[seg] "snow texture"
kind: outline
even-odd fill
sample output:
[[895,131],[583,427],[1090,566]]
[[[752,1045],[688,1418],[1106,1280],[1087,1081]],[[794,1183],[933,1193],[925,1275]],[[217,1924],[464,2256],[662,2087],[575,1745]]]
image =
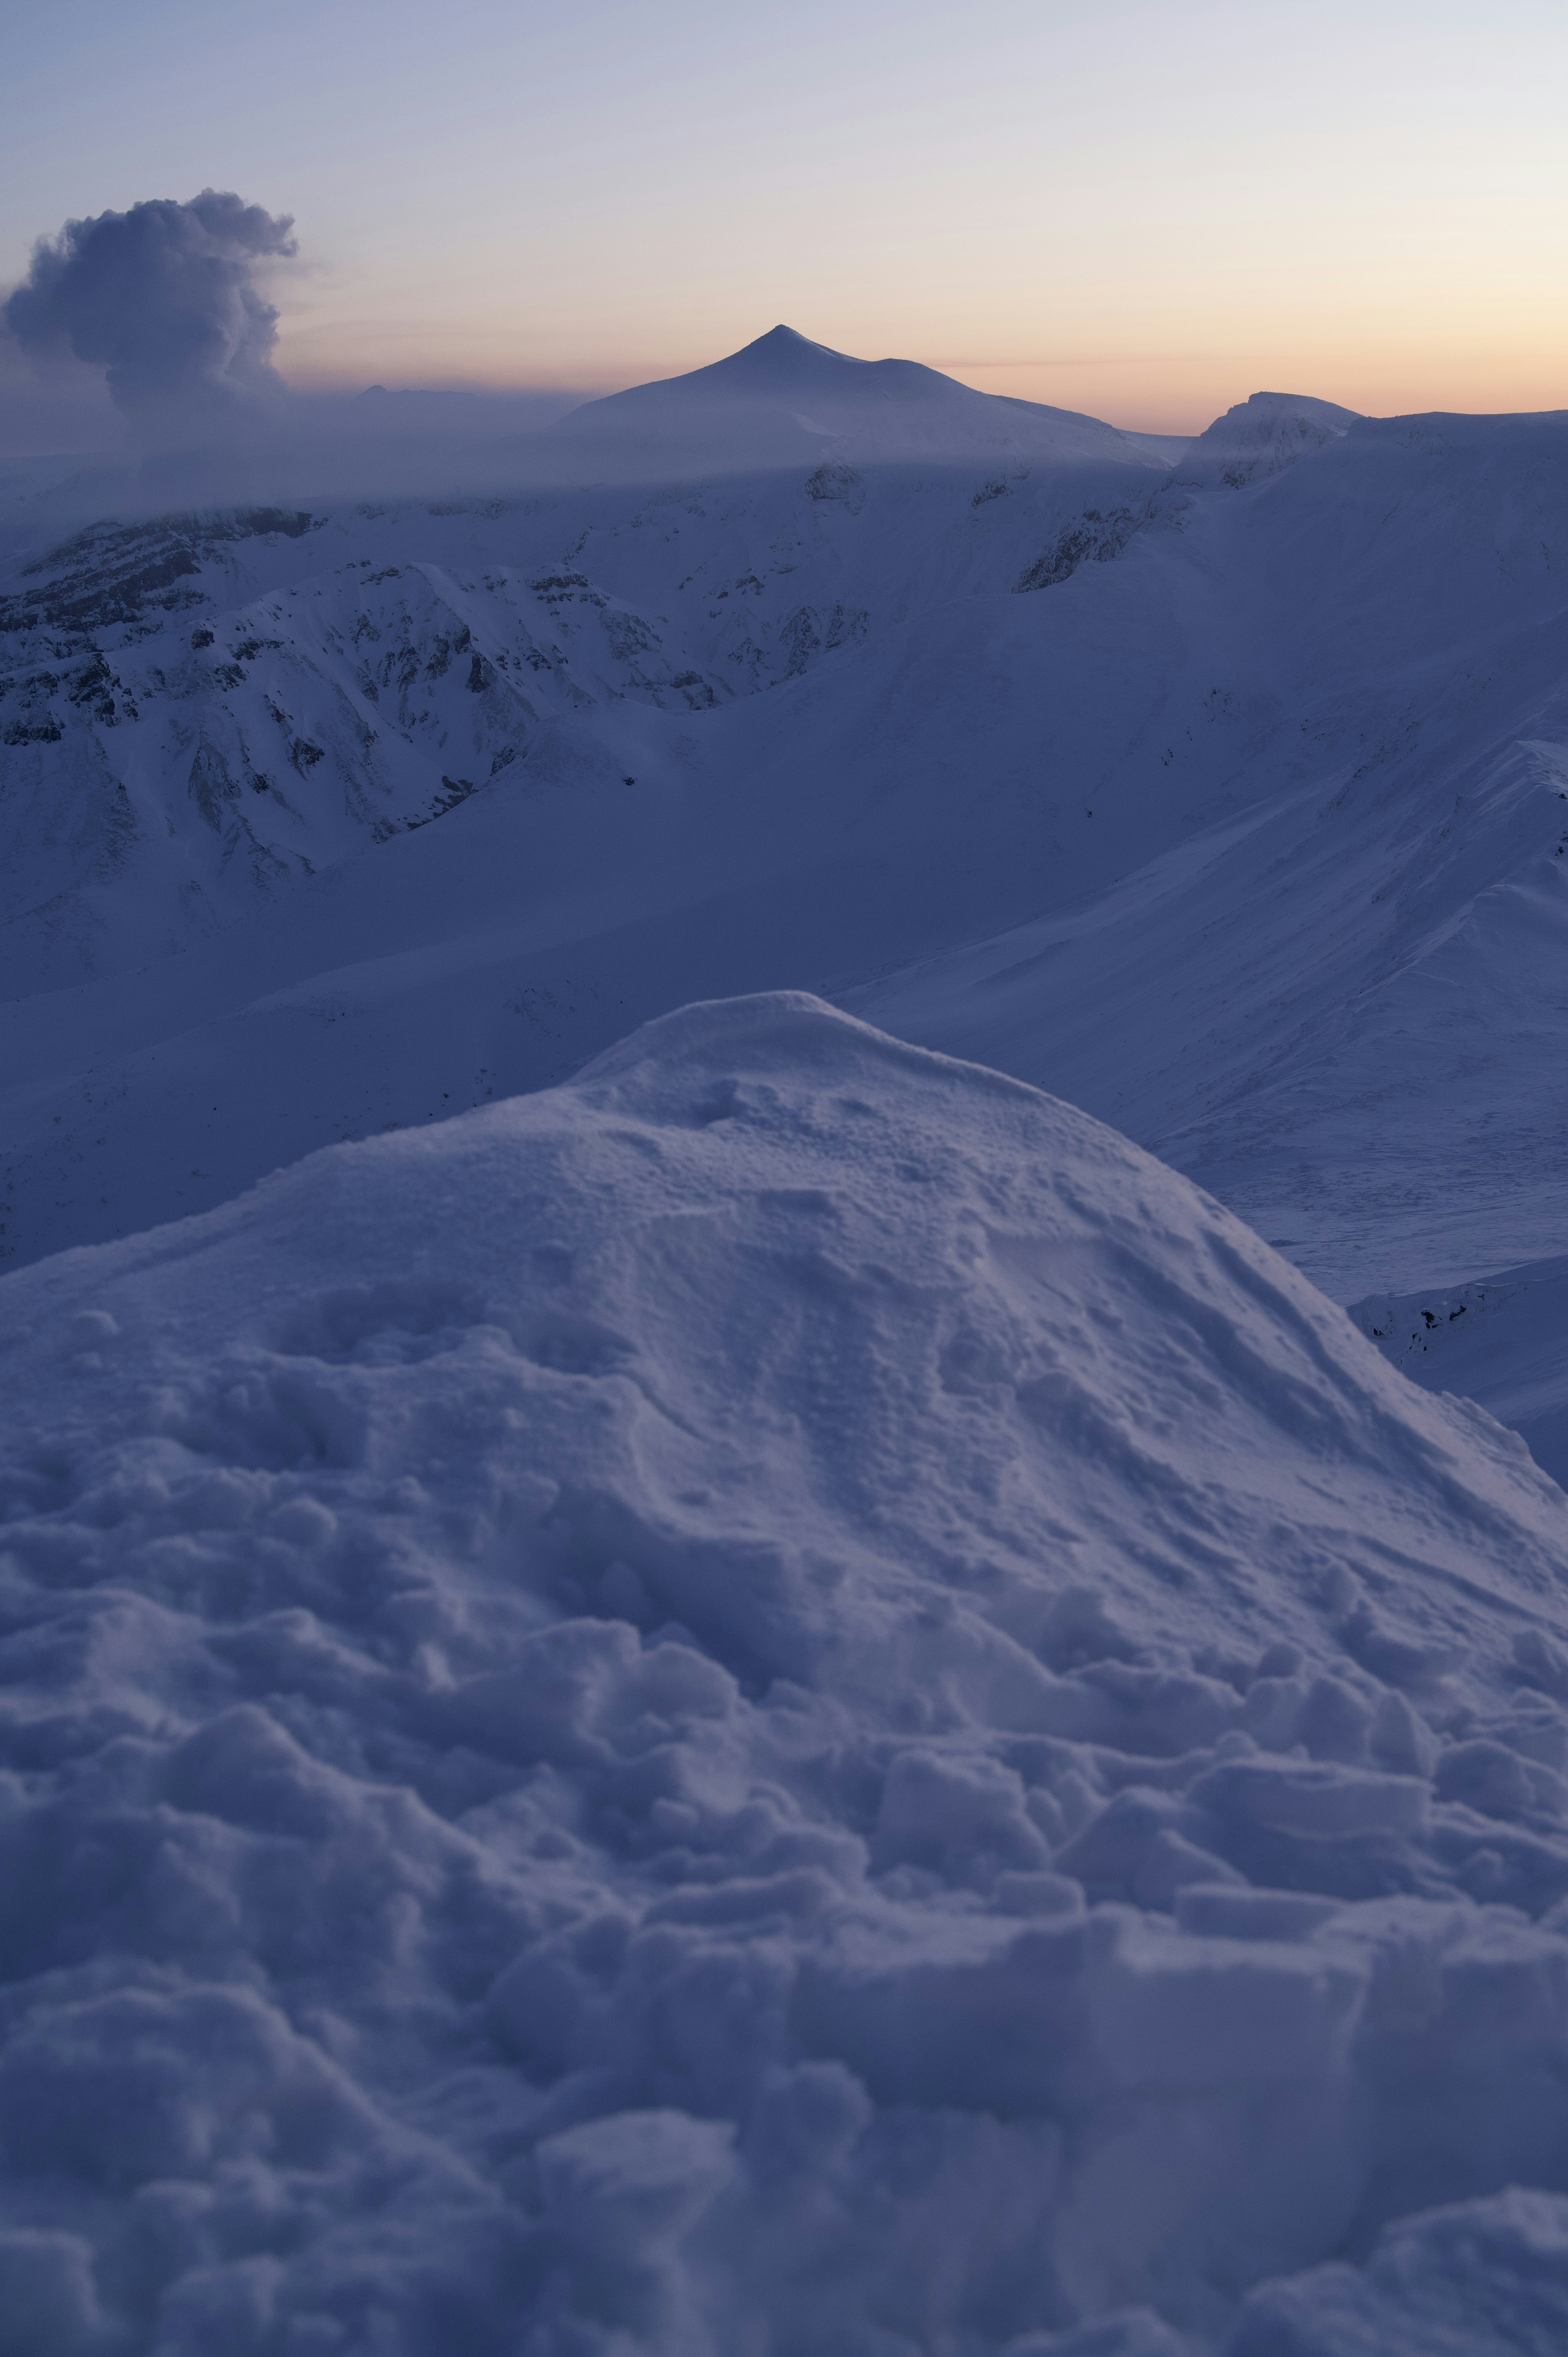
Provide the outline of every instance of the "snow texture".
[[1231,1213],[1089,1116],[1014,1081],[898,1043],[801,994],[693,1006],[639,1031],[564,1087],[312,1157],[226,1208],[5,1280],[0,2350],[14,2357],[1483,2357],[1562,2348],[1568,2307],[1568,1541],[1562,1494],[1483,1411],[1421,1391]]

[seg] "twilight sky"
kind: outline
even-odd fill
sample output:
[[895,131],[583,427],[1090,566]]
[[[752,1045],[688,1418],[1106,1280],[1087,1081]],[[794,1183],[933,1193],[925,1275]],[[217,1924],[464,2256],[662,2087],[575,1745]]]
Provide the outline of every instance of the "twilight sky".
[[74,217],[215,186],[295,221],[299,259],[278,262],[266,284],[282,314],[277,365],[292,385],[443,384],[616,386],[702,364],[782,320],[841,350],[922,359],[972,383],[1150,427],[1189,431],[1260,386],[1312,393],[1368,411],[1568,405],[1568,8],[1553,0],[1319,0],[1309,10],[1272,0],[52,0],[7,22],[0,167],[0,293],[23,276],[33,241]]

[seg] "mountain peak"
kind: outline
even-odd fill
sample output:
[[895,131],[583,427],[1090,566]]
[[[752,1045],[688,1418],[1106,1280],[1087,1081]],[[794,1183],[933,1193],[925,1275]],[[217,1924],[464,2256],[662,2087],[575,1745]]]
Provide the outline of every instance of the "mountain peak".
[[828,457],[871,461],[997,462],[1004,458],[1111,462],[1144,468],[1169,461],[1093,418],[985,394],[917,361],[856,358],[811,339],[782,321],[736,351],[688,373],[628,389],[575,409],[554,428],[561,443],[606,450],[618,442],[623,464],[683,473],[814,464]]
[[1199,438],[1219,437],[1228,429],[1268,430],[1273,422],[1283,418],[1309,420],[1335,433],[1342,433],[1358,421],[1361,414],[1318,397],[1263,390],[1255,393],[1215,420]]
[[695,379],[733,382],[765,383],[785,388],[840,382],[887,364],[863,361],[811,339],[782,322],[744,347],[693,374]]
[[1179,467],[1176,479],[1185,486],[1218,480],[1235,490],[1276,474],[1321,447],[1340,439],[1358,420],[1359,414],[1317,397],[1262,391],[1232,406],[1195,438]]

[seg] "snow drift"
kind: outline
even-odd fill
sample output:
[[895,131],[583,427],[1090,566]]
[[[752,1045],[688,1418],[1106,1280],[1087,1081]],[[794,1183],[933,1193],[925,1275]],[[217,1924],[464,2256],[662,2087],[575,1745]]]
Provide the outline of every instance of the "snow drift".
[[1219,1206],[1085,1114],[791,996],[693,1006],[640,1031],[563,1089],[314,1157],[220,1211],[5,1280],[4,1983],[0,1985],[0,2346],[38,2356],[348,2357],[1089,2352],[1106,2357],[1559,2345],[1568,2225],[1568,1529],[1562,1495],[1482,1412],[1414,1390],[1294,1271]]

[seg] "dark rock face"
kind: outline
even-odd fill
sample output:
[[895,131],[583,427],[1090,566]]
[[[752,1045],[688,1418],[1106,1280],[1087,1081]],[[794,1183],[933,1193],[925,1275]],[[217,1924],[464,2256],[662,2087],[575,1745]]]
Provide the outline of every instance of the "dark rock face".
[[91,526],[26,568],[24,578],[39,578],[38,589],[0,601],[0,635],[43,626],[77,635],[138,620],[148,604],[169,612],[192,600],[176,586],[199,572],[202,563],[226,544],[263,535],[300,539],[316,521],[306,512],[259,507],[213,516],[185,515],[158,518],[130,525],[107,523]]
[[1015,587],[1021,593],[1059,585],[1089,561],[1108,562],[1114,559],[1148,518],[1122,506],[1107,513],[1087,508],[1079,521],[1062,530],[1055,543],[1021,574]]
[[862,478],[854,468],[847,465],[829,462],[818,467],[807,479],[806,490],[809,497],[815,502],[850,500],[861,486]]

